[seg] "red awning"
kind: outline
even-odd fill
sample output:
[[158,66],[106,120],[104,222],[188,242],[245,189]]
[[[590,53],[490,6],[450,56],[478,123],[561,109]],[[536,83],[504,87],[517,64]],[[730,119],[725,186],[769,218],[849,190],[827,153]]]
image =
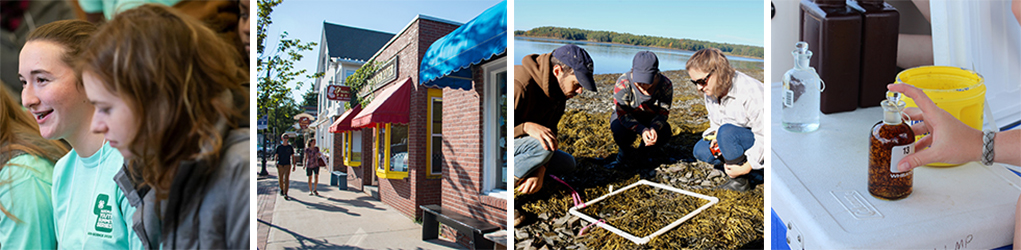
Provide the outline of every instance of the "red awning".
[[375,97],[369,105],[352,120],[351,127],[356,128],[370,127],[378,123],[409,123],[410,101],[410,86],[413,79],[409,78],[397,84],[388,87]]
[[329,132],[334,133],[343,132],[351,130],[355,130],[356,129],[351,127],[351,123],[353,119],[356,115],[360,113],[362,109],[360,104],[346,111],[329,127]]

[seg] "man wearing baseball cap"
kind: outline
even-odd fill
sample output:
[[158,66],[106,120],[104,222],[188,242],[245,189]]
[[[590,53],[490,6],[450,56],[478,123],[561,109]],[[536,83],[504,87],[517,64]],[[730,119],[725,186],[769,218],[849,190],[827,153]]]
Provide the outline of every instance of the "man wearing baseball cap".
[[[514,88],[514,111],[515,119],[514,136],[515,186],[517,191],[527,194],[535,193],[542,187],[543,177],[547,174],[562,174],[572,172],[575,166],[574,157],[558,149],[557,132],[557,125],[565,111],[566,101],[583,92],[582,88],[595,92],[596,88],[593,79],[593,61],[585,50],[575,45],[566,45],[555,49],[552,53],[527,55],[522,60],[522,65],[515,65]],[[515,226],[520,222],[520,217],[515,217]]]
[[[673,90],[672,81],[660,72],[658,68],[658,57],[650,51],[641,51],[634,56],[632,70],[619,77],[615,84],[613,98],[615,109],[610,118],[610,130],[619,149],[616,160],[608,166],[612,168],[619,167],[629,162],[638,165],[649,162],[636,163],[636,159],[650,159],[649,151],[660,147],[668,142],[672,136],[671,127],[667,121],[673,97]],[[643,138],[638,148],[632,146],[639,135]]]
[[289,174],[297,169],[292,164],[292,157],[294,153],[294,149],[289,143],[287,134],[283,134],[281,137],[282,144],[275,149],[275,153],[277,160],[278,178],[278,182],[280,193],[286,201],[291,199],[288,195],[289,185]]

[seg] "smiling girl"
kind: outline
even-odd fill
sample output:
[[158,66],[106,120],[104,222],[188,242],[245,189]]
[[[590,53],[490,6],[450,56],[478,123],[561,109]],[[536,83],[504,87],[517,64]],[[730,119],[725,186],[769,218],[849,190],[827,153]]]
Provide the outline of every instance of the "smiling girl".
[[130,193],[139,194],[130,201],[138,208],[135,229],[149,248],[187,249],[236,249],[249,247],[249,131],[238,126],[242,111],[247,105],[247,91],[240,85],[248,79],[247,71],[235,64],[240,54],[197,20],[164,6],[148,4],[120,13],[100,29],[90,42],[82,56],[83,84],[89,99],[96,107],[91,126],[94,132],[103,134],[127,159],[126,171],[117,177],[118,184]]
[[53,140],[64,139],[73,149],[57,161],[53,169],[52,184],[53,217],[58,245],[63,249],[135,249],[141,246],[139,238],[130,230],[131,216],[135,211],[113,180],[114,176],[123,165],[123,157],[103,139],[102,135],[91,133],[89,127],[94,108],[87,100],[81,85],[80,72],[74,69],[72,62],[77,59],[84,43],[96,29],[92,24],[78,20],[63,20],[40,26],[29,35],[20,55],[19,76],[23,84],[22,103],[34,117],[42,137]]

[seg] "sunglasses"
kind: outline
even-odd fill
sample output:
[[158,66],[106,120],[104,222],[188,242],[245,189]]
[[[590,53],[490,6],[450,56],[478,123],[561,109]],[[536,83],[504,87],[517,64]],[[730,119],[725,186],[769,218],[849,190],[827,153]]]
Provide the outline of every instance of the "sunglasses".
[[699,86],[705,86],[707,83],[708,78],[711,76],[712,72],[711,72],[704,77],[705,78],[694,80],[690,80],[691,82],[692,83]]

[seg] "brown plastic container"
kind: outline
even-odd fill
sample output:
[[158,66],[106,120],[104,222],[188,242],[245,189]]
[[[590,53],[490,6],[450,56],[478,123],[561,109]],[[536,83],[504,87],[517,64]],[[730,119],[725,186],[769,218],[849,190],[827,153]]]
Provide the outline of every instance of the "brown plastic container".
[[820,111],[825,114],[854,110],[858,105],[861,62],[861,53],[862,15],[857,11],[846,5],[845,0],[801,0],[801,15],[800,40],[808,43],[815,48],[815,53],[810,62],[810,66],[816,69],[820,77],[825,84],[826,89],[821,95]]
[[895,82],[897,71],[896,61],[899,27],[899,11],[882,0],[850,0],[847,5],[860,12],[863,18],[860,81],[858,107],[869,107],[878,106],[881,101],[885,99],[886,85]]

